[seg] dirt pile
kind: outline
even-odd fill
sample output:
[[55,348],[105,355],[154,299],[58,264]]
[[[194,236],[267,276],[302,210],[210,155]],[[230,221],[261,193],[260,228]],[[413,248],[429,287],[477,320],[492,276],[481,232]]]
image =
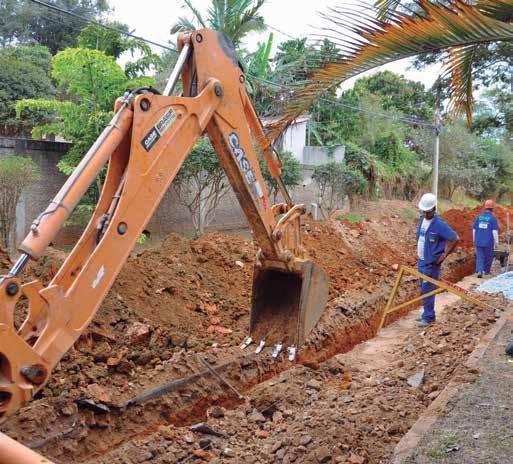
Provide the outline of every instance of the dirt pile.
[[[121,311],[128,312],[134,315],[129,322],[136,320],[164,329],[173,340],[174,344],[183,344],[187,341],[188,347],[205,346],[213,343],[232,344],[241,339],[246,328],[251,288],[252,265],[254,250],[252,243],[239,237],[227,237],[215,232],[193,241],[173,234],[169,236],[157,250],[145,251],[130,259],[123,269],[96,321],[113,323]],[[117,334],[127,328],[119,326]]]
[[[247,333],[253,262],[255,247],[249,239],[212,233],[194,241],[172,234],[156,249],[139,252],[129,259],[94,320],[72,350],[62,360],[39,398],[9,421],[5,430],[24,444],[66,430],[75,419],[79,425],[73,433],[42,448],[43,454],[63,462],[75,462],[99,455],[130,440],[135,435],[146,436],[162,424],[179,424],[202,418],[207,407],[215,403],[234,404],[223,384],[208,379],[177,390],[157,401],[126,410],[113,407],[150,388],[196,374],[206,368],[198,361],[197,354],[206,353],[216,363],[233,358],[238,360],[227,376],[238,387],[246,389],[282,370],[290,368],[290,364],[240,359],[239,345]],[[372,336],[379,322],[379,316],[399,265],[415,263],[415,223],[395,216],[354,224],[328,224],[310,223],[305,225],[305,244],[314,259],[326,269],[330,278],[330,304],[306,349],[302,362],[312,367]],[[466,253],[462,251],[451,257],[446,270],[457,280],[470,262]],[[111,411],[105,415],[86,401],[107,405]],[[50,271],[61,257],[57,256],[39,266]],[[165,433],[171,436],[180,432],[167,428]],[[417,291],[417,285],[412,281],[408,291]]]
[[[423,332],[415,330],[389,355],[391,362],[376,366],[355,364],[350,357],[337,356],[313,369],[303,366],[296,366],[248,391],[248,401],[244,407],[228,410],[216,405],[208,410],[208,422],[196,433],[193,428],[160,427],[157,433],[130,442],[94,462],[106,464],[151,462],[157,464],[195,462],[227,463],[231,462],[258,463],[309,463],[313,462],[367,464],[388,462],[395,445],[413,424],[421,413],[440,393],[450,380],[470,381],[477,373],[466,370],[464,363],[480,338],[503,312],[489,308],[483,309],[461,302],[447,309],[438,324]],[[498,308],[503,308],[508,304],[500,298],[486,297],[488,303]]]
[[[478,215],[485,210],[481,207],[477,207],[472,209],[452,209],[442,214],[443,219],[447,221],[450,226],[458,233],[461,241],[459,246],[469,249],[474,247],[473,242],[473,235],[472,231],[474,222]],[[513,218],[513,208],[509,208],[498,206],[494,210],[494,214],[498,219],[501,237],[503,237],[507,230],[508,214],[512,220]]]

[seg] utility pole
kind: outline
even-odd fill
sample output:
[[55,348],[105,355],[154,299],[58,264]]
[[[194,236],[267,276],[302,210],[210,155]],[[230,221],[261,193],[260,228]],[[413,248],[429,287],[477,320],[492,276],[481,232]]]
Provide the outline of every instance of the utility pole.
[[439,167],[439,161],[440,139],[440,134],[442,130],[441,122],[440,99],[440,94],[441,90],[440,85],[440,81],[438,81],[436,102],[435,125],[435,147],[433,159],[433,179],[432,192],[438,199],[438,189]]
[[440,144],[441,122],[441,117],[440,110],[437,106],[435,120],[435,148],[433,162],[433,181],[432,192],[438,199],[438,192],[439,154]]

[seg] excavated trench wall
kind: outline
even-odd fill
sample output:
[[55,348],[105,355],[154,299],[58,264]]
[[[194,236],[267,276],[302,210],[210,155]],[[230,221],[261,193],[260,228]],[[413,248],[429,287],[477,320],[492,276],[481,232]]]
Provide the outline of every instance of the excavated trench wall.
[[[47,431],[69,428],[75,419],[80,426],[66,439],[50,441],[48,445],[40,449],[43,454],[60,461],[80,462],[99,456],[136,437],[146,437],[165,424],[188,425],[204,420],[209,406],[220,405],[230,409],[242,402],[224,384],[210,374],[196,375],[206,370],[198,358],[199,354],[216,366],[227,364],[220,371],[239,391],[243,392],[293,366],[289,361],[274,362],[269,353],[258,356],[248,352],[241,354],[240,349],[232,342],[223,347],[211,348],[204,347],[194,350],[175,353],[172,358],[159,362],[160,371],[152,381],[141,384],[135,393],[166,382],[176,382],[175,387],[157,398],[128,407],[107,403],[109,411],[105,413],[66,403],[55,393],[48,396],[47,404],[43,404],[44,416],[32,405],[12,421],[7,433],[25,443],[35,437],[29,430],[37,423],[37,429]],[[337,354],[349,351],[356,345],[375,336],[394,280],[394,272],[388,268],[396,257],[393,251],[388,259],[379,258],[382,268],[379,274],[372,274],[372,269],[367,269],[371,276],[381,275],[380,283],[373,295],[359,293],[356,287],[353,292],[344,290],[347,280],[333,279],[342,291],[343,296],[337,298],[335,290],[327,309],[300,355],[298,362],[315,369],[318,364]],[[457,282],[474,271],[474,259],[467,247],[449,258],[444,266],[443,275],[448,281]],[[329,264],[332,268],[344,264],[344,278],[354,282],[360,277],[351,274],[354,266],[362,265],[366,257],[338,253]],[[414,278],[406,277],[398,293],[397,302],[403,302],[418,295],[418,282]],[[231,253],[222,258],[223,266],[233,266],[233,260],[251,250],[234,246],[230,243]],[[162,291],[160,282],[153,282],[144,290],[151,294]],[[337,241],[334,251],[350,253],[354,246],[350,244],[346,247]],[[320,235],[315,242],[321,245],[334,240],[334,236]],[[407,308],[387,318],[387,325],[413,308]],[[209,258],[207,247],[197,255],[200,264]],[[319,253],[319,259],[334,256],[331,247]],[[152,365],[142,368],[145,376],[155,372]],[[152,254],[148,259],[156,269],[161,269]],[[184,242],[184,248],[179,255],[183,264],[185,250],[190,246]],[[239,272],[241,288],[246,286],[246,278]],[[214,257],[219,260],[219,248],[213,247]],[[176,240],[171,243],[173,251],[179,248]],[[74,390],[68,397],[75,398],[79,390]],[[97,369],[91,361],[87,369]],[[170,269],[175,269],[177,260],[172,262]],[[365,243],[359,249],[368,250]],[[62,381],[71,381],[63,376]],[[364,273],[361,284],[366,278]],[[200,245],[194,244],[194,250]]]
[[[165,425],[188,426],[205,420],[210,407],[217,405],[230,409],[244,403],[221,382],[208,374],[184,383],[181,388],[176,389],[161,397],[126,409],[112,410],[110,417],[94,417],[94,413],[86,412],[91,424],[98,424],[89,431],[88,441],[98,442],[106,439],[103,428],[108,426],[111,431],[115,430],[105,446],[105,452],[136,437],[149,435]],[[339,299],[332,303],[328,309],[326,317],[328,321],[321,319],[320,327],[315,332],[300,355],[298,362],[316,370],[318,364],[338,354],[349,351],[357,345],[375,336],[380,322],[382,313],[389,296],[390,284],[387,290],[361,301],[355,301]],[[227,353],[219,354],[217,365],[222,364],[223,359],[231,358],[232,362],[219,369],[220,373],[241,392],[248,391],[256,385],[269,379],[292,366],[289,361],[276,362],[268,356],[258,356],[251,354],[240,355],[236,348]],[[468,254],[463,254],[447,263],[444,274],[445,279],[454,283],[473,272],[475,259]],[[405,277],[398,293],[397,302],[403,302],[418,295],[418,282],[415,278]],[[82,449],[74,454],[75,460],[78,455],[84,459],[92,459],[89,448],[85,442]],[[408,307],[388,317],[386,321],[387,325],[404,315],[414,307]],[[198,359],[191,354],[188,358],[187,364],[194,365]],[[196,364],[195,371],[202,371],[201,364]],[[343,308],[347,315],[340,314]]]

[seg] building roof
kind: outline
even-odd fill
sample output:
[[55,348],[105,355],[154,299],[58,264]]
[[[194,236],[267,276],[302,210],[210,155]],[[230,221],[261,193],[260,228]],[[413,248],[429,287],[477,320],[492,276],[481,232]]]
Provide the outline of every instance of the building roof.
[[[280,121],[281,118],[278,117],[274,118],[265,117],[260,119],[264,127],[267,127],[276,122]],[[295,125],[303,123],[308,121],[311,119],[311,115],[302,115],[295,119],[291,124],[291,125]]]

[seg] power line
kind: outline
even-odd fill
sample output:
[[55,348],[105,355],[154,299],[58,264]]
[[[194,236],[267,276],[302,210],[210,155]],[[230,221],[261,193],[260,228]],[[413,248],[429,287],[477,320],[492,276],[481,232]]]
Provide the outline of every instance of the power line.
[[85,22],[91,23],[98,26],[111,31],[143,41],[147,43],[173,52],[178,53],[176,49],[145,38],[101,23],[97,21],[85,17],[67,10],[45,2],[38,0],[30,0],[31,2],[36,4],[61,13],[81,20]]
[[266,24],[266,27],[279,33],[293,40],[296,40],[296,38],[288,33],[285,32],[275,27],[268,24]]
[[[94,20],[69,11],[51,4],[38,0],[29,0],[33,3],[45,7],[49,9],[85,22],[91,23],[108,30],[122,34],[161,48],[174,53],[178,54],[177,50],[171,47],[119,29],[106,25]],[[413,119],[390,115],[385,113],[381,113],[364,110],[358,107],[320,97],[319,100],[332,105],[344,107],[363,113],[378,117],[382,117],[390,120],[400,121],[414,125],[420,125],[432,128],[436,127],[432,124]],[[271,81],[255,76],[250,73],[246,73],[253,78],[262,83],[285,89],[294,93],[295,89],[289,86]],[[267,25],[270,28],[294,40],[298,40],[295,37],[278,29],[273,26]]]
[[[414,125],[422,125],[426,127],[436,127],[432,124],[428,123],[419,120],[406,118],[398,116],[390,115],[385,113],[381,113],[364,110],[364,109],[350,105],[344,103],[339,101],[330,100],[323,97],[321,97],[317,100],[330,104],[337,106],[345,107],[351,109],[374,116],[377,116],[407,123]],[[289,86],[271,81],[255,76],[250,73],[246,73],[250,76],[255,80],[265,84],[271,85],[277,87],[288,90],[291,92],[295,92],[295,89]]]

